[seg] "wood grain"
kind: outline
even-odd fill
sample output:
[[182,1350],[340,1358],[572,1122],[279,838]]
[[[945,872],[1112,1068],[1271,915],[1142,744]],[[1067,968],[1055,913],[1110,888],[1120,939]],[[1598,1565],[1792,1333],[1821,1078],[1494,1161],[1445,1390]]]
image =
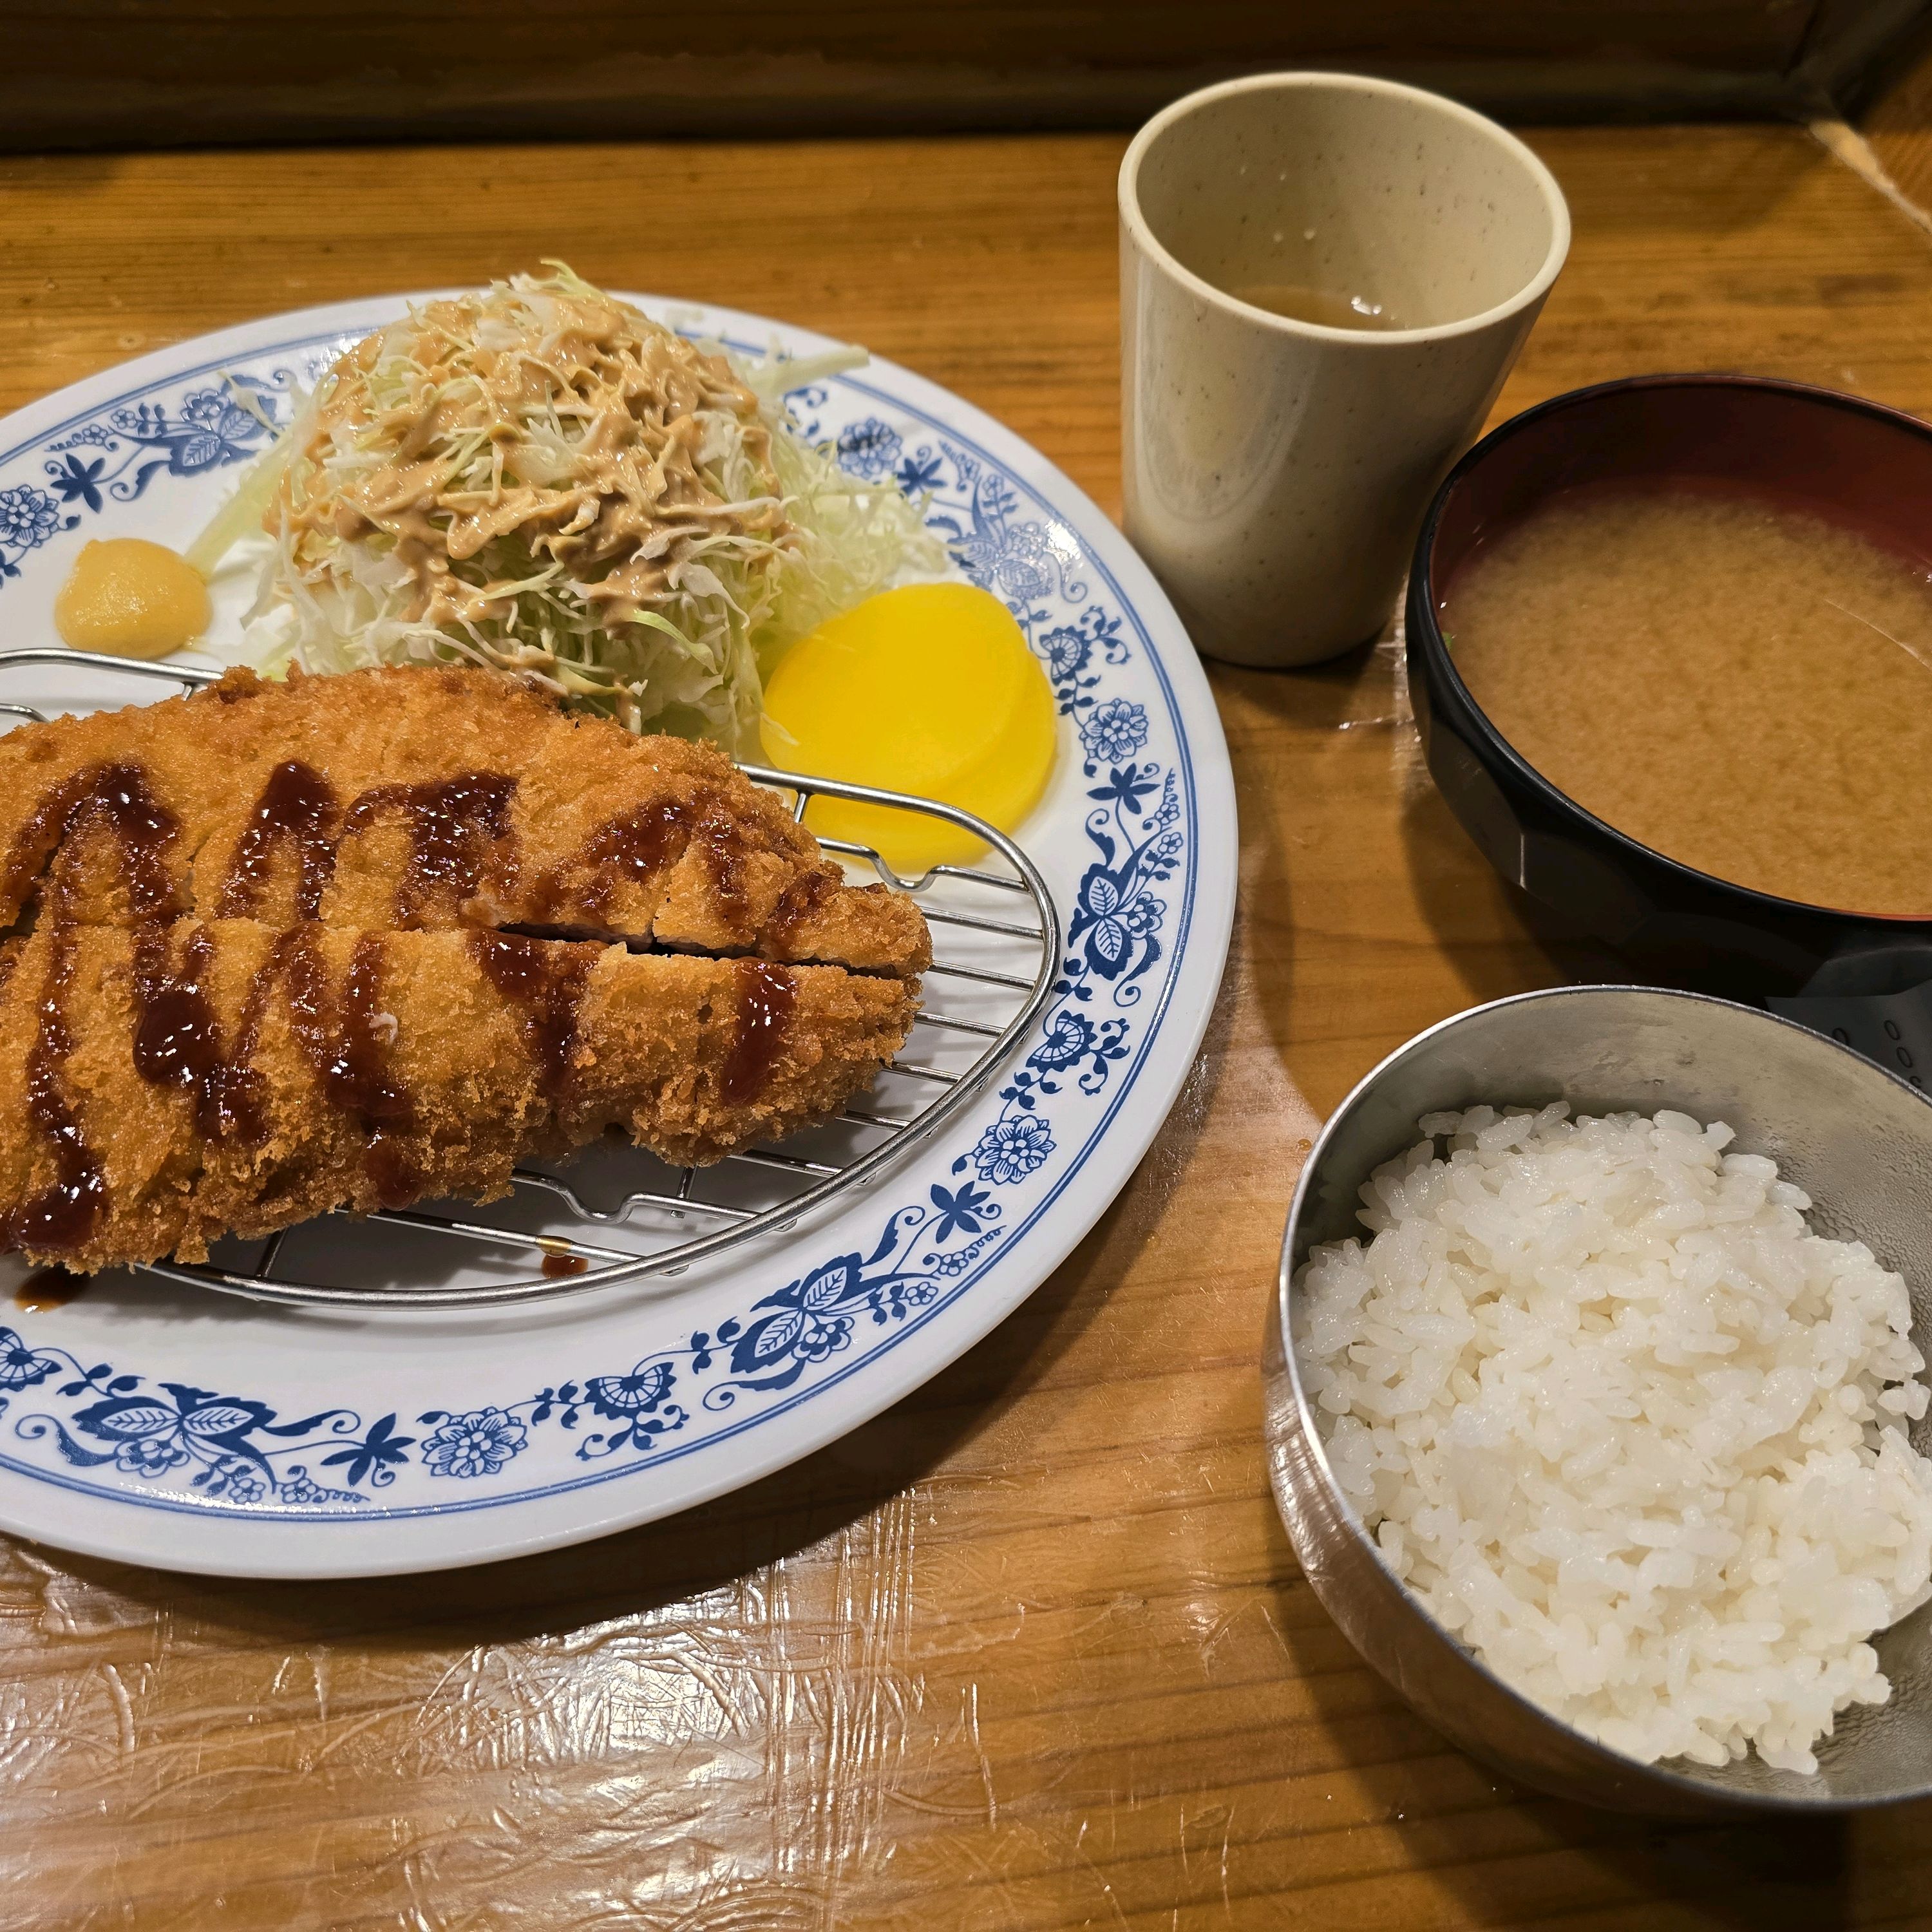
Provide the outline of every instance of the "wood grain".
[[[1353,1657],[1300,1579],[1264,1486],[1255,1357],[1285,1202],[1316,1122],[1363,1070],[1410,1032],[1472,1001],[1592,970],[1588,951],[1510,899],[1446,814],[1419,766],[1387,649],[1306,674],[1213,673],[1240,786],[1244,913],[1205,1052],[1159,1141],[1114,1209],[1046,1287],[980,1348],[896,1410],[793,1471],[678,1520],[556,1556],[474,1573],[340,1587],[202,1583],[14,1546],[0,1568],[0,1928],[406,1932],[1126,1928],[1826,1927],[1928,1922],[1932,1812],[1922,1807],[1824,1826],[1661,1830],[1516,1793],[1436,1738]],[[486,275],[557,252],[610,282],[760,308],[868,343],[993,410],[1114,508],[1118,478],[1112,136],[694,148],[591,147],[160,156],[0,162],[0,407],[190,332],[304,302]],[[1732,126],[1537,135],[1574,207],[1576,251],[1499,408],[1641,369],[1742,368],[1834,384],[1932,412],[1932,240],[1798,130]]]

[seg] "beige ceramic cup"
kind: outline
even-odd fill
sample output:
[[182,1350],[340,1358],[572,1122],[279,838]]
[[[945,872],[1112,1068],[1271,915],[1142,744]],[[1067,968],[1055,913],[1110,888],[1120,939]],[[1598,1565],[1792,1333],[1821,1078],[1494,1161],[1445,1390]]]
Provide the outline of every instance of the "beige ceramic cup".
[[[1394,606],[1421,516],[1436,484],[1479,428],[1566,256],[1570,230],[1567,207],[1552,176],[1520,140],[1471,110],[1409,86],[1343,74],[1285,74],[1240,80],[1188,95],[1150,121],[1129,147],[1120,175],[1125,527],[1169,591],[1201,650],[1245,664],[1285,667],[1326,658],[1378,633]],[[1228,292],[1267,284],[1310,286],[1379,303],[1405,326],[1376,332],[1287,319]]]

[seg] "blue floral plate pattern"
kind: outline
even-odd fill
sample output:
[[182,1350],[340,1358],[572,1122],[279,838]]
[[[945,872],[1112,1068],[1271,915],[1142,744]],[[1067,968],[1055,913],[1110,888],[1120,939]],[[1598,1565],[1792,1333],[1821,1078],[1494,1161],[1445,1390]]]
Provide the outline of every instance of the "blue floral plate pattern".
[[[8,1310],[0,1330],[0,1526],[53,1544],[118,1558],[226,1574],[327,1576],[432,1569],[555,1546],[667,1514],[742,1484],[834,1438],[914,1389],[988,1331],[1063,1259],[1133,1171],[1192,1063],[1222,972],[1233,906],[1237,850],[1232,782],[1214,704],[1183,628],[1144,568],[1090,502],[1037,453],[976,410],[906,370],[880,364],[793,393],[794,419],[860,479],[897,482],[920,497],[962,576],[1001,596],[1020,621],[1058,695],[1064,737],[1055,781],[1022,837],[1059,899],[1066,938],[1062,967],[1039,1028],[974,1114],[793,1232],[643,1292],[614,1290],[515,1316],[349,1315],[231,1303],[136,1274],[105,1276],[67,1307]],[[0,423],[0,624],[10,644],[52,642],[52,600],[80,544],[96,534],[184,542],[338,347],[401,310],[396,297],[277,317],[182,344],[63,392]],[[808,356],[824,340],[755,317],[638,298],[691,332]],[[232,656],[245,586],[219,584],[211,653]],[[344,1234],[384,1266],[375,1224],[343,1224]]]

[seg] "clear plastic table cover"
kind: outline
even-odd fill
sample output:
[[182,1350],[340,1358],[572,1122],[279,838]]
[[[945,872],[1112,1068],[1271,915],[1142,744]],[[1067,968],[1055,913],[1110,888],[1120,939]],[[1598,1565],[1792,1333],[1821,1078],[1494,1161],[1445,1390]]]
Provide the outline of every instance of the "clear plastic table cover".
[[[1354,1655],[1299,1576],[1264,1481],[1256,1358],[1283,1203],[1316,1129],[1368,1049],[1346,1033],[1284,1064],[1280,1042],[1292,970],[1301,1007],[1339,994],[1345,959],[1294,968],[1265,895],[1250,902],[1201,1062],[1133,1182],[1068,1263],[989,1339],[907,1402],[796,1468],[686,1516],[555,1554],[479,1570],[343,1584],[230,1583],[136,1570],[14,1545],[0,1558],[0,1919],[4,1932],[829,1932],[853,1926],[1046,1932],[1046,1928],[1619,1924],[1640,1910],[1664,1925],[1839,1924],[1911,1916],[1924,1808],[1774,1832],[1657,1826],[1519,1795],[1431,1731]],[[1411,826],[1452,899],[1490,890],[1416,777],[1415,748],[1386,652],[1295,700],[1343,802],[1389,786],[1424,801]],[[1280,694],[1260,676],[1222,684],[1238,768],[1256,776],[1252,725]]]
[[[10,1547],[0,1557],[0,1928],[16,1932],[721,1932],[1267,1928],[1750,1928],[1924,1923],[1932,1816],[1916,1806],[1813,1828],[1657,1828],[1513,1793],[1421,1724],[1348,1649],[1297,1574],[1264,1481],[1256,1361],[1285,1204],[1314,1124],[1391,1046],[1460,1006],[1589,971],[1546,922],[1528,926],[1433,794],[1392,696],[1385,654],[1292,677],[1214,673],[1242,796],[1244,917],[1201,1067],[1132,1184],[1071,1260],[992,1337],[903,1406],[790,1472],[683,1519],[504,1568],[345,1586],[211,1584]],[[1114,500],[1116,135],[622,148],[586,146],[26,157],[0,164],[0,406],[11,407],[152,343],[302,301],[485,273],[558,249],[622,284],[648,285],[668,248],[692,290],[804,314],[973,394]],[[1573,260],[1501,408],[1641,368],[1744,368],[1932,405],[1923,318],[1932,276],[1924,234],[1794,126],[1535,130],[1577,215]]]

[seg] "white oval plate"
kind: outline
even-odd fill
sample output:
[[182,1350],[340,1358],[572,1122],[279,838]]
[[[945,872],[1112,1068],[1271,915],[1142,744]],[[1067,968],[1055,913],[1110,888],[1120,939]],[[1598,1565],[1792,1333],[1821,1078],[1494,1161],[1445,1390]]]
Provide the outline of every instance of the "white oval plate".
[[[880,362],[794,394],[800,425],[868,480],[894,473],[922,492],[965,575],[1000,594],[1018,616],[1060,699],[1064,740],[1050,793],[1021,836],[1054,892],[1068,934],[1065,974],[1007,1078],[951,1130],[806,1226],[680,1278],[508,1312],[358,1312],[266,1307],[126,1272],[100,1276],[70,1305],[36,1312],[0,1304],[0,1526],[72,1550],[175,1568],[255,1576],[325,1577],[427,1570],[545,1550],[668,1515],[749,1482],[827,1443],[914,1390],[992,1330],[1063,1260],[1126,1182],[1165,1117],[1197,1052],[1223,968],[1237,882],[1234,804],[1226,750],[1208,688],[1183,627],[1148,572],[1091,501],[1036,451],[979,411],[908,370]],[[54,642],[51,604],[77,550],[89,537],[136,534],[182,545],[204,524],[268,434],[224,386],[242,380],[278,416],[342,346],[400,314],[406,297],[308,309],[188,341],[64,390],[0,422],[0,635],[10,646]],[[638,297],[647,310],[748,350],[814,353],[825,338],[748,315]],[[234,639],[246,585],[222,582],[211,647]]]

